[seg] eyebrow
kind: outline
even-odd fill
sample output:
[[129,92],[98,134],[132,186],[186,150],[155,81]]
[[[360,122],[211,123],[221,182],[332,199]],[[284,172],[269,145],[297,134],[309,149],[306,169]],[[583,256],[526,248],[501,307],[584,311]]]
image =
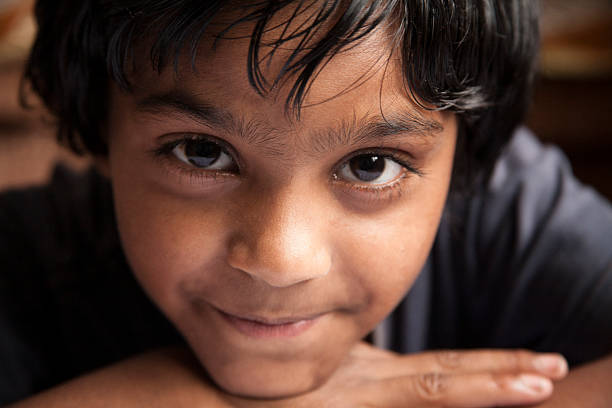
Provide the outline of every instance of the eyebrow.
[[319,153],[330,150],[340,145],[378,144],[392,140],[403,139],[410,135],[413,139],[424,140],[434,139],[435,135],[444,130],[442,124],[437,121],[425,118],[408,110],[403,110],[387,116],[371,116],[359,119],[354,115],[351,121],[342,121],[338,128],[329,128],[322,132],[316,132],[313,142],[315,150]]
[[236,122],[234,117],[229,113],[209,103],[200,100],[194,95],[178,90],[174,90],[169,92],[157,94],[152,94],[136,101],[137,111],[154,114],[161,114],[176,113],[188,116],[193,119],[206,125],[223,126],[234,124]]
[[[168,92],[149,95],[136,101],[137,111],[157,115],[174,115],[185,116],[208,127],[217,128],[222,128],[229,132],[235,133],[249,144],[270,148],[270,153],[275,156],[283,154],[289,145],[285,137],[286,132],[254,120],[247,123],[241,118],[235,116],[230,112],[220,107],[201,99],[199,96],[179,89],[175,89]],[[337,126],[315,131],[312,140],[312,149],[316,154],[332,150],[338,146],[357,145],[368,143],[377,143],[398,137],[404,138],[408,135],[422,139],[429,139],[443,130],[443,126],[437,121],[425,118],[411,111],[404,110],[387,116],[366,117],[359,119],[354,114],[351,121],[343,121]]]

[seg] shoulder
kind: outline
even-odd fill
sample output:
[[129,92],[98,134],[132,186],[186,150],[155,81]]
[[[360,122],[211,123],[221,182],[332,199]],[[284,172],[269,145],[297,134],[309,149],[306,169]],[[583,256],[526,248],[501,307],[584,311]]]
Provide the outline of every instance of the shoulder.
[[147,348],[175,340],[174,332],[162,316],[148,300],[133,278],[122,251],[114,220],[111,188],[107,182],[93,170],[78,174],[63,167],[57,167],[48,185],[21,190],[8,191],[0,194],[0,350],[0,360],[11,362],[0,367],[0,393],[0,404],[26,395]]
[[610,351],[609,339],[612,334],[612,322],[606,316],[612,305],[612,210],[608,201],[591,188],[580,183],[573,175],[568,161],[558,148],[543,145],[528,130],[522,129],[516,133],[496,164],[490,178],[473,195],[451,197],[432,254],[432,339],[436,347],[520,347],[564,353],[574,363],[588,360]]
[[576,245],[584,246],[583,251],[600,253],[599,262],[609,262],[612,258],[611,248],[603,243],[601,239],[609,235],[612,224],[612,208],[608,201],[591,188],[580,183],[573,174],[569,162],[560,150],[554,146],[543,145],[527,129],[520,129],[515,134],[507,148],[498,161],[489,180],[476,195],[472,197],[466,214],[467,222],[477,225],[478,241],[474,243],[480,251],[491,250],[490,246],[504,234],[511,235],[512,246],[508,248],[516,255],[530,255],[541,258],[554,250],[557,257],[565,251],[578,253]]

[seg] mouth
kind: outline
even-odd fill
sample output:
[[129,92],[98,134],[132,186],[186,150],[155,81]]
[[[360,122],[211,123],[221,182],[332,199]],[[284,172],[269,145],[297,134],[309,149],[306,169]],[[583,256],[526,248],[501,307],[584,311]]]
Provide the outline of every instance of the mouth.
[[297,336],[305,332],[317,323],[317,322],[323,314],[299,317],[293,316],[272,319],[259,316],[242,316],[231,314],[216,308],[216,310],[224,320],[241,333],[249,337],[265,339],[266,338],[288,338]]

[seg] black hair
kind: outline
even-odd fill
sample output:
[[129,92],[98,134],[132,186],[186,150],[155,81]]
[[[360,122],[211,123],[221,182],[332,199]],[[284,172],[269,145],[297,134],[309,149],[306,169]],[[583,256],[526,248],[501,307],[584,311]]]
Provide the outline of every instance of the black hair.
[[[109,81],[116,81],[125,91],[131,89],[125,67],[133,56],[135,42],[149,39],[151,65],[160,72],[178,61],[178,56],[187,47],[195,61],[199,41],[208,25],[219,12],[232,7],[244,7],[244,16],[233,24],[251,22],[253,26],[247,64],[250,84],[261,94],[289,77],[293,82],[286,106],[299,112],[303,99],[318,70],[333,56],[356,43],[381,24],[387,24],[402,61],[406,85],[414,100],[424,106],[457,112],[460,132],[459,166],[481,169],[489,167],[524,116],[528,107],[538,45],[538,3],[534,0],[258,0],[246,1],[220,0],[38,0],[35,9],[39,30],[25,70],[25,78],[57,119],[58,137],[76,151],[85,151],[95,155],[105,155],[107,148],[103,131],[107,113]],[[276,47],[297,38],[300,45],[287,59],[277,78],[266,78],[262,73],[260,51],[263,35],[269,28],[272,17],[290,8],[287,26],[297,14],[311,10],[311,17],[295,31],[285,31],[272,45]]]

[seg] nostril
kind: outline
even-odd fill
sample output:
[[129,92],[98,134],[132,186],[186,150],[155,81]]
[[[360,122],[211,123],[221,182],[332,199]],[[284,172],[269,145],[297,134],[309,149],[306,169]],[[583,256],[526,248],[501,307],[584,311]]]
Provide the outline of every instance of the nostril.
[[249,248],[245,243],[241,242],[233,242],[229,244],[229,249],[227,258],[227,262],[232,268],[241,270],[245,270],[249,264]]

